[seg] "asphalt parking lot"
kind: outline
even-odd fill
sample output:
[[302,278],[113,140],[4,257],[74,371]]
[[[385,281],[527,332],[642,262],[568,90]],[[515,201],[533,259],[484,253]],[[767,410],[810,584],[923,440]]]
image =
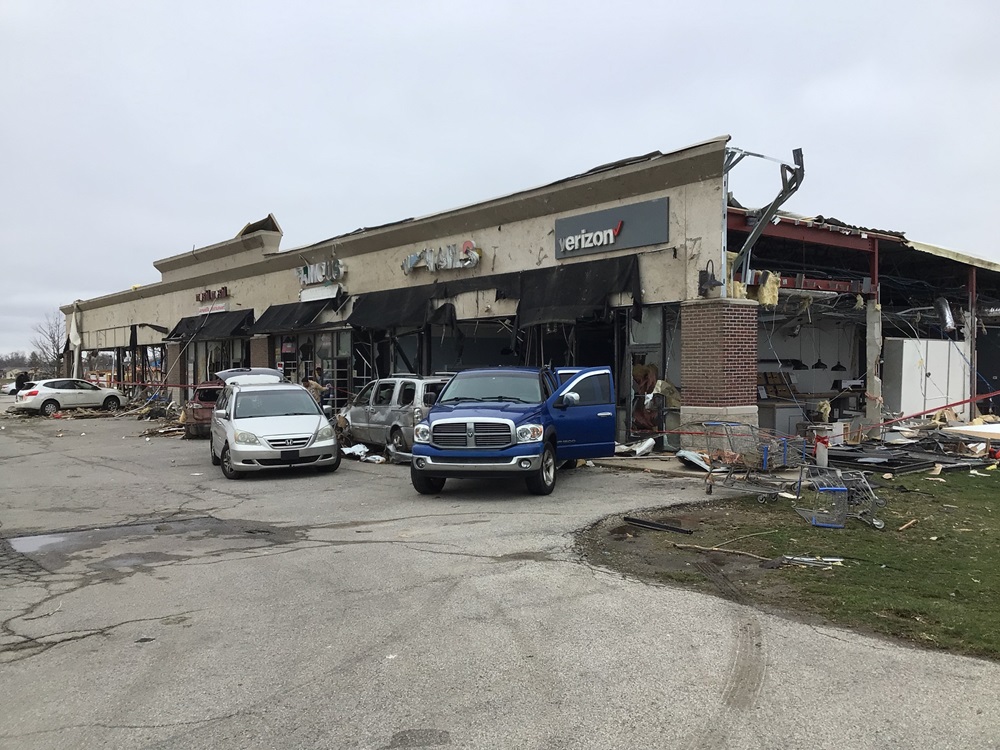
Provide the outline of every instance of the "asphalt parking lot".
[[411,489],[406,467],[346,460],[335,474],[288,470],[229,482],[209,463],[207,442],[139,436],[150,424],[127,419],[59,420],[0,418],[0,747],[300,748],[998,748],[1000,664],[931,652],[773,615],[702,594],[638,582],[580,561],[572,550],[573,532],[612,512],[707,499],[699,481],[593,467],[562,473],[552,497],[528,496],[519,483],[451,482],[440,496],[420,496]]

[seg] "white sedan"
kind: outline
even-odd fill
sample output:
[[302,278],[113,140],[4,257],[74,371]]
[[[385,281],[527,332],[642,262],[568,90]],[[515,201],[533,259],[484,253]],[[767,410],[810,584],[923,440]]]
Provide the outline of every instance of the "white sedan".
[[15,402],[11,408],[16,411],[30,411],[49,416],[63,409],[76,408],[102,408],[113,412],[121,407],[127,400],[121,392],[112,388],[102,388],[84,380],[76,379],[57,379],[38,380],[32,387],[19,391],[15,397]]

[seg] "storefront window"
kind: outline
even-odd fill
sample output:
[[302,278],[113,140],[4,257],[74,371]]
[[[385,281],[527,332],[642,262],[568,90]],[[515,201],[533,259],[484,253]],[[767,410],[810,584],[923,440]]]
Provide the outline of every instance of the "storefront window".
[[304,334],[287,334],[274,337],[275,366],[284,373],[286,378],[294,382],[301,382],[303,377],[315,377],[317,367],[322,368],[323,385],[332,385],[332,390],[324,402],[338,408],[346,403],[350,396],[350,371],[351,331],[336,331]]

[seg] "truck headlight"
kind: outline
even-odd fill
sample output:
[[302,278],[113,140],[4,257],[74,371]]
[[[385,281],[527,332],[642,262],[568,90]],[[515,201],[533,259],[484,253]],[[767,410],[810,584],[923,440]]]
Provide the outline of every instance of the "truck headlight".
[[537,442],[542,440],[544,430],[542,425],[536,424],[525,424],[517,427],[516,432],[517,442],[522,443]]
[[414,441],[420,443],[430,443],[431,439],[431,429],[426,423],[422,423],[415,426],[414,431]]
[[329,440],[333,438],[334,432],[333,427],[328,425],[321,428],[316,432],[315,439],[317,441]]
[[260,441],[256,435],[252,433],[243,431],[235,431],[235,441],[237,444],[248,445],[259,445]]

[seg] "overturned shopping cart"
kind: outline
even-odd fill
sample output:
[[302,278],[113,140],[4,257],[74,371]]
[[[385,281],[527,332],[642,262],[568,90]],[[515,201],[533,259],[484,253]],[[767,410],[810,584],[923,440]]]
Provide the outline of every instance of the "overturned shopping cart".
[[802,466],[810,457],[809,445],[804,438],[784,435],[744,423],[715,421],[690,424],[685,431],[689,444],[704,446],[703,452],[717,469],[706,476],[706,492],[711,495],[714,484],[755,495],[760,503],[772,500],[782,493],[790,495],[797,485],[797,478],[781,477],[778,472]]

